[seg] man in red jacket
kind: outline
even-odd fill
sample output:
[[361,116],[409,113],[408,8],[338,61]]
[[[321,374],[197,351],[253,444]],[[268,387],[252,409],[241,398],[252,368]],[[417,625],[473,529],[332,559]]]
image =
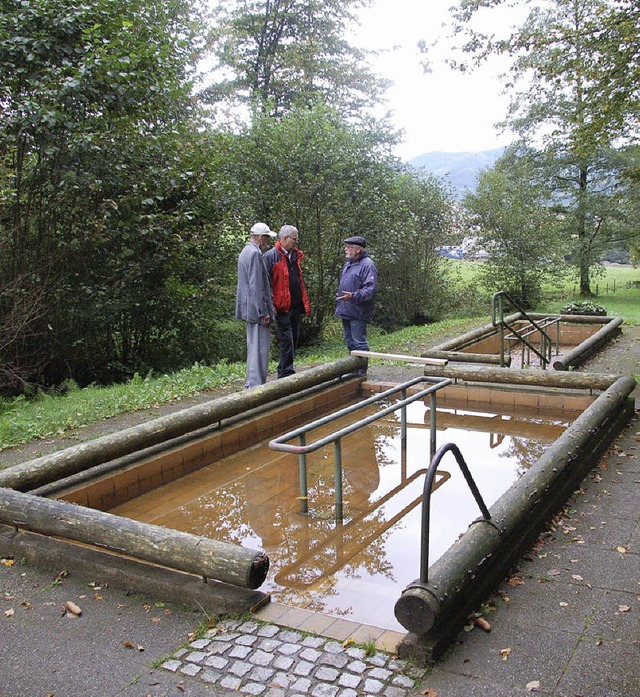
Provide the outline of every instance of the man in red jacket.
[[301,317],[311,311],[300,264],[304,255],[299,249],[299,232],[293,225],[283,225],[278,234],[279,238],[274,247],[264,254],[263,259],[271,279],[274,306],[276,311],[276,327],[280,351],[280,359],[277,372],[278,378],[294,374],[293,362],[297,348]]

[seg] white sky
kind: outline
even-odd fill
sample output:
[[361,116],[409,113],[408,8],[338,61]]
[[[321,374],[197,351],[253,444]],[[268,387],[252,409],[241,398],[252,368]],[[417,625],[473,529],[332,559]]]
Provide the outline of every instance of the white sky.
[[[465,74],[452,70],[441,61],[447,50],[444,46],[434,49],[431,74],[425,73],[420,65],[421,55],[416,45],[421,38],[429,45],[437,38],[445,38],[448,32],[441,25],[449,19],[448,9],[454,0],[373,0],[372,6],[360,12],[361,25],[353,43],[369,49],[382,50],[382,54],[373,59],[372,66],[374,72],[396,83],[388,91],[386,109],[391,110],[394,126],[405,131],[405,142],[397,147],[396,154],[404,160],[432,151],[458,152],[487,150],[510,144],[509,133],[501,134],[493,126],[506,116],[508,100],[501,92],[502,80],[498,77],[503,70],[497,62]],[[507,15],[501,17],[492,9],[486,18],[490,23],[500,22],[507,26],[512,23]]]

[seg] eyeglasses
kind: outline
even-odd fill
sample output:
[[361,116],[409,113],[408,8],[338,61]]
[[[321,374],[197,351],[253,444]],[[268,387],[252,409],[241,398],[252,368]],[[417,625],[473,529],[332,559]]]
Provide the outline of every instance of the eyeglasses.
[[298,244],[299,242],[299,238],[295,237],[295,238],[291,236],[287,236],[295,243]]

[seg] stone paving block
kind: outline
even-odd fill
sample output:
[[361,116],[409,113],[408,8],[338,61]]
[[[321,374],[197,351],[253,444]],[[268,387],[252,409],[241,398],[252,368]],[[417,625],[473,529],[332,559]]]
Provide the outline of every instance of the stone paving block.
[[204,661],[208,657],[207,653],[203,652],[195,651],[197,652],[192,652],[185,656],[185,660],[189,662],[198,664]]
[[234,658],[243,659],[247,657],[252,651],[251,647],[241,646],[236,645],[228,653],[229,657]]
[[240,691],[247,694],[256,695],[261,695],[268,688],[263,684],[257,683],[249,683],[241,687]]
[[293,658],[286,656],[277,656],[273,661],[272,665],[275,669],[280,670],[286,671],[290,669],[294,662]]
[[363,662],[359,660],[355,660],[348,664],[347,669],[354,673],[360,674],[364,673],[368,666]]
[[281,654],[290,656],[295,654],[299,651],[300,647],[298,644],[292,643],[286,643],[279,646],[276,650]]
[[302,659],[312,662],[317,662],[320,658],[322,656],[321,652],[314,649],[309,648],[305,648],[299,654]]
[[301,634],[297,632],[288,630],[284,630],[279,633],[278,637],[282,642],[289,643],[299,643],[303,638]]
[[375,695],[380,694],[385,685],[378,680],[366,678],[364,684],[364,689],[367,694]]
[[291,686],[291,690],[295,692],[300,692],[298,693],[306,694],[310,691],[312,684],[311,680],[304,678],[298,678]]
[[249,663],[242,661],[235,661],[229,668],[229,672],[238,677],[243,677],[252,670],[253,666]]
[[252,646],[258,641],[258,637],[253,635],[246,635],[238,637],[236,641],[236,645],[247,646]]
[[349,673],[342,673],[338,679],[338,683],[341,687],[345,687],[353,689],[357,688],[360,683],[362,682],[362,678],[360,676]]
[[220,686],[227,689],[232,690],[238,690],[242,682],[240,678],[229,675],[226,675],[220,682]]
[[197,675],[203,669],[197,665],[192,663],[188,663],[183,665],[180,669],[180,672],[186,675],[193,677]]
[[313,688],[311,692],[312,697],[335,697],[340,689],[337,686],[324,683],[320,683]]
[[204,662],[204,666],[221,670],[225,668],[228,664],[229,660],[224,658],[220,656],[213,655],[208,657]]
[[344,668],[350,660],[347,655],[343,653],[341,654],[332,654],[322,653],[319,658],[319,662],[326,665],[330,665],[337,668]]
[[171,672],[176,672],[182,665],[181,661],[177,660],[168,660],[163,663],[161,667]]
[[339,675],[338,671],[332,668],[326,667],[320,667],[315,673],[316,678],[322,681],[332,682],[336,680]]
[[374,668],[368,672],[368,677],[374,678],[380,680],[384,682],[390,678],[393,674],[392,671],[386,669],[380,668]]
[[313,671],[314,665],[305,661],[301,661],[293,667],[292,672],[296,675],[307,677]]
[[201,640],[197,640],[190,643],[190,647],[194,649],[201,649],[205,648],[211,643],[211,639],[199,639]]
[[214,684],[220,680],[223,674],[217,670],[206,669],[205,667],[199,677],[205,682]]
[[249,662],[259,666],[267,666],[274,661],[274,655],[270,653],[266,652],[262,650],[257,650],[248,657]]
[[273,669],[262,667],[256,667],[248,674],[247,679],[251,681],[260,683],[265,684],[269,682],[275,673]]
[[266,624],[257,631],[256,635],[259,637],[266,637],[270,638],[276,635],[279,631],[278,625]]

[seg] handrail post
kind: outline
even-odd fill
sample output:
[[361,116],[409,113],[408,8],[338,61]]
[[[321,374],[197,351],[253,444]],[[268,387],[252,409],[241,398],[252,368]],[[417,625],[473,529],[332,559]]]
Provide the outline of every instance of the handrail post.
[[[301,505],[300,510],[301,514],[306,515],[308,514],[308,488],[307,471],[306,452],[302,451],[298,456],[299,464],[300,486],[300,497]],[[299,443],[302,448],[306,445],[306,437],[304,433],[299,436]]]
[[431,393],[430,396],[430,460],[434,457],[436,450],[436,418],[437,414],[436,395],[435,393]]
[[[407,414],[406,405],[401,406],[401,441],[402,447],[406,447],[407,431]],[[402,389],[401,394],[401,399],[404,400],[406,399],[406,389]]]
[[341,439],[339,439],[334,442],[334,467],[335,489],[335,517],[338,524],[342,523],[343,519],[343,499],[342,476],[342,454]]

